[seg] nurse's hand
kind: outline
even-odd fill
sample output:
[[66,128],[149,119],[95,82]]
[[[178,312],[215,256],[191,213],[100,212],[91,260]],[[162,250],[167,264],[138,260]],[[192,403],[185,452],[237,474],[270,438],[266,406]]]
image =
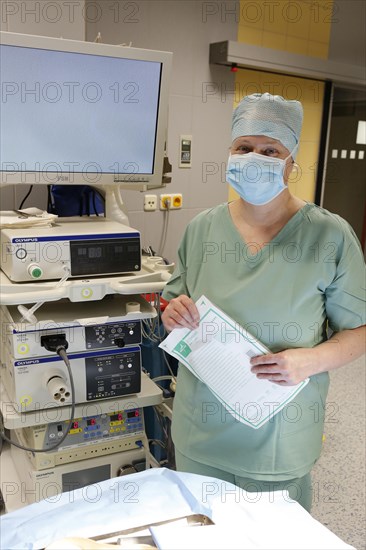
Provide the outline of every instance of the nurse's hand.
[[346,329],[342,331],[333,333],[330,339],[317,345],[312,348],[306,348],[288,349],[277,353],[260,356],[251,359],[251,370],[259,378],[270,380],[272,382],[281,385],[296,385],[310,376],[335,369],[350,363],[364,354],[365,350],[366,326],[362,326],[352,329]]
[[277,384],[289,386],[298,384],[314,373],[314,348],[299,348],[285,350],[277,353],[258,356],[251,359],[251,371],[256,374],[257,378],[265,379]]
[[192,299],[185,295],[181,295],[171,300],[166,307],[162,315],[162,321],[167,331],[171,331],[176,328],[188,328],[192,330],[198,328],[200,316],[196,306]]

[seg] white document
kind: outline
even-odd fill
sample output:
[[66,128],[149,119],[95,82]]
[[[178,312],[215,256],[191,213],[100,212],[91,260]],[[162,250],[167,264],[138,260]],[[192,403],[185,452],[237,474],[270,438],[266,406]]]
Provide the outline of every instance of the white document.
[[226,409],[239,421],[255,429],[259,428],[267,422],[295,397],[308,382],[308,379],[295,386],[280,386],[264,379],[259,379],[251,371],[250,359],[254,356],[269,353],[268,349],[245,330],[208,300],[205,296],[201,296],[196,305],[200,314],[199,326],[196,330],[184,329],[174,329],[160,345],[163,350],[175,357],[183,364],[200,380],[208,386],[211,391]]

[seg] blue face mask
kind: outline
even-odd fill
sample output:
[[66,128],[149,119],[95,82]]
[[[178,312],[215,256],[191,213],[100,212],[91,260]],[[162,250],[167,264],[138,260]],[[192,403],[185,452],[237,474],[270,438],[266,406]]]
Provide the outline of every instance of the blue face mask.
[[263,205],[268,203],[278,196],[287,186],[284,181],[284,173],[287,159],[291,154],[285,159],[274,158],[251,152],[244,154],[238,154],[230,155],[229,157],[226,175],[227,180],[236,192],[247,202],[254,205]]

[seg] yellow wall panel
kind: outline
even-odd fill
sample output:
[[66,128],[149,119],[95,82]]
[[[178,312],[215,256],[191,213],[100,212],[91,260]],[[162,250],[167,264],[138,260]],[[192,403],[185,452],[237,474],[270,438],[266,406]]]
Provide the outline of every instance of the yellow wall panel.
[[264,31],[263,30],[262,37],[262,43],[261,45],[268,48],[284,50],[286,46],[286,36],[282,34],[272,32]]
[[254,27],[247,26],[241,25],[239,28],[239,33],[241,37],[240,42],[243,42],[249,44],[256,45],[261,44],[263,31],[261,29],[257,29]]
[[243,25],[253,27],[257,29],[263,29],[263,24],[266,17],[265,13],[266,9],[263,4],[262,0],[258,1],[248,0],[240,0],[240,12],[239,25]]
[[324,59],[328,59],[328,53],[329,47],[328,43],[322,43],[313,41],[309,41],[308,46],[308,55],[312,57],[316,57]]
[[[273,32],[277,32],[286,36],[287,32],[287,28],[289,23],[287,18],[283,14],[281,8],[273,3],[272,7],[268,5],[270,2],[266,2],[263,8],[263,16],[264,20],[263,23],[263,30]],[[264,4],[260,0],[259,4]]]
[[294,37],[292,36],[287,36],[286,43],[286,50],[289,52],[297,54],[306,55],[307,55],[308,47],[308,42],[306,39]]
[[[305,40],[309,43],[318,42],[328,47],[332,22],[336,22],[336,15],[332,15],[333,2],[320,0],[298,0],[294,2],[287,0],[279,0],[272,2],[265,0],[241,0],[238,33],[238,41],[246,42],[246,29],[250,28],[257,33],[250,33],[250,43],[254,45],[256,39],[256,45],[262,45],[263,31],[280,34],[287,37],[293,37]],[[278,49],[284,49],[293,53],[298,53],[290,46],[285,46]],[[319,56],[324,57],[324,49],[322,49]]]
[[300,13],[297,9],[294,16],[292,16],[292,20],[288,22],[286,34],[289,36],[292,36],[306,39],[307,40],[309,36],[310,24],[310,12],[308,8],[304,9],[300,9]]
[[312,20],[310,25],[309,34],[309,40],[314,41],[321,42],[325,44],[329,44],[331,25],[326,17],[317,21]]

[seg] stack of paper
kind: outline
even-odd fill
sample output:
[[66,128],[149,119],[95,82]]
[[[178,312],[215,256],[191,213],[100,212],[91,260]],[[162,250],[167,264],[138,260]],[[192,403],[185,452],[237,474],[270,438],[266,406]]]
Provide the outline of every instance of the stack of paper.
[[259,379],[251,371],[250,359],[254,356],[269,353],[269,350],[243,328],[210,302],[204,295],[196,303],[200,315],[199,327],[195,330],[185,329],[174,329],[170,334],[160,345],[162,349],[178,359],[182,363],[200,380],[205,383],[220,402],[237,420],[253,428],[258,429],[266,423],[297,395],[304,386],[308,383],[308,379],[295,386],[281,386],[264,379]]

